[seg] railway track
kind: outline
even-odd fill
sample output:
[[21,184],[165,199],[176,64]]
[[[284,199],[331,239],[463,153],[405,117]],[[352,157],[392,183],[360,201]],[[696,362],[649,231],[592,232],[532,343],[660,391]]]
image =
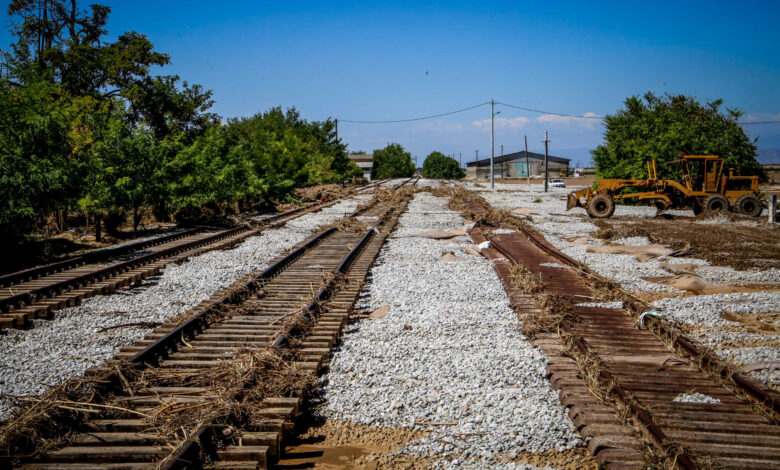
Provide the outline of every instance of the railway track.
[[[250,380],[228,390],[231,399],[244,405],[251,401],[251,420],[222,419],[200,423],[187,431],[187,438],[172,446],[152,419],[172,410],[209,408],[227,394],[218,383],[206,386],[192,378],[232,371],[237,357],[257,358],[262,353],[276,352],[287,361],[279,372],[294,370],[314,377],[337,341],[372,263],[408,202],[408,198],[400,201],[381,201],[354,213],[373,227],[344,232],[331,228],[310,237],[262,271],[244,277],[200,305],[189,319],[179,324],[164,324],[135,344],[124,348],[112,362],[88,372],[99,399],[80,407],[97,412],[59,432],[73,433],[66,445],[36,458],[20,456],[0,457],[0,465],[32,469],[247,468],[266,468],[280,455],[283,441],[291,431],[304,391],[293,389],[281,396],[257,396],[262,384]],[[41,427],[49,429],[57,428],[49,422]]]
[[[747,378],[725,368],[718,359],[680,334],[663,319],[643,317],[644,327],[639,326],[638,317],[645,308],[632,301],[623,309],[578,306],[577,302],[590,301],[595,297],[579,263],[558,250],[537,233],[522,227],[512,234],[494,234],[473,228],[471,235],[476,243],[490,240],[491,247],[481,252],[492,261],[520,319],[524,321],[553,317],[554,326],[533,334],[532,343],[548,355],[547,374],[580,433],[588,442],[588,449],[603,467],[611,469],[670,468],[718,468],[763,469],[780,468],[780,397]],[[546,309],[512,282],[512,265],[524,266],[540,281],[544,292],[564,301],[570,310],[557,318],[554,309]],[[472,200],[471,210],[486,210],[490,206]],[[685,397],[700,393],[712,397],[706,402]]]
[[99,250],[46,265],[0,276],[0,332],[6,328],[28,328],[34,319],[52,319],[56,310],[77,305],[84,299],[111,292],[157,274],[168,264],[181,261],[208,251],[228,248],[235,245],[265,229],[276,227],[292,219],[329,206],[340,200],[316,203],[259,219],[254,222],[260,226],[255,229],[245,226],[219,231],[206,231],[199,229],[186,230],[154,239],[107,249]]

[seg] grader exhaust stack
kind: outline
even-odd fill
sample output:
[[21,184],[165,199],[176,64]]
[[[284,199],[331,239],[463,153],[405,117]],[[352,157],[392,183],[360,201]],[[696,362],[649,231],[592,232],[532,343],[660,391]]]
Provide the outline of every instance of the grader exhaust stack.
[[[615,200],[633,198],[652,201],[658,209],[658,213],[680,205],[690,205],[696,215],[704,210],[715,211],[732,211],[758,217],[764,208],[759,197],[758,176],[734,176],[731,169],[728,176],[722,174],[724,160],[714,155],[683,155],[681,159],[669,163],[681,164],[683,177],[682,182],[658,179],[655,159],[647,162],[648,179],[602,179],[598,181],[596,189],[588,188],[570,193],[567,199],[567,210],[577,207],[584,207],[590,217],[601,218],[611,217],[615,209]],[[627,194],[618,194],[623,188],[641,188],[646,190]]]

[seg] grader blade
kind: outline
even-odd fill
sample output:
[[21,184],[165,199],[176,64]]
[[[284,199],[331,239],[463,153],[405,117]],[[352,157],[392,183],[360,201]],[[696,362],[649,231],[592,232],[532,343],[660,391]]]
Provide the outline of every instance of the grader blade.
[[567,199],[567,207],[566,209],[567,211],[575,207],[576,207],[580,206],[579,199],[577,192],[572,192],[568,194]]

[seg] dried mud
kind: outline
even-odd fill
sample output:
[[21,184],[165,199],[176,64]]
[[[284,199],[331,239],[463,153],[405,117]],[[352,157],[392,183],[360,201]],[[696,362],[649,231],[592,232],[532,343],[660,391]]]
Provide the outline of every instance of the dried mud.
[[663,244],[673,249],[680,249],[689,246],[695,250],[694,256],[707,260],[711,265],[728,266],[738,270],[755,269],[780,268],[780,224],[763,224],[764,219],[747,218],[735,215],[730,215],[717,218],[695,217],[684,217],[645,219],[618,217],[593,221],[599,228],[598,237],[605,239],[614,239],[628,237],[645,236],[653,243]]
[[[311,421],[308,428],[299,435],[295,444],[286,447],[284,455],[276,467],[281,469],[304,468],[327,469],[396,469],[419,470],[432,468],[439,459],[400,452],[407,443],[425,437],[430,431],[421,429],[379,427],[356,424],[344,421],[325,420],[323,421]],[[541,468],[550,467],[571,470],[579,469],[594,470],[599,467],[583,446],[561,452],[521,453],[515,458],[496,458],[502,463],[530,464]]]

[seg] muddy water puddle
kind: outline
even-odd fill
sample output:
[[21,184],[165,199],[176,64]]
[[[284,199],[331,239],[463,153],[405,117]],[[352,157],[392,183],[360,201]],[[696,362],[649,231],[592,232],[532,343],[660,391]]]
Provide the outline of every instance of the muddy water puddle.
[[337,445],[305,444],[286,447],[284,457],[280,459],[275,468],[284,469],[316,468],[321,469],[347,469],[372,468],[361,459],[374,453],[381,453],[388,452],[390,448],[375,446]]

